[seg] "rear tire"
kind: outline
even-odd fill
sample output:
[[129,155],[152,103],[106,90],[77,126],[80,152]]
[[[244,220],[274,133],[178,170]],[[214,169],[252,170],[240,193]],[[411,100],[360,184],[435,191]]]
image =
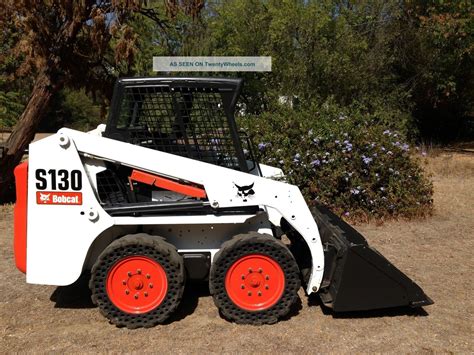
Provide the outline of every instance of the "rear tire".
[[292,306],[297,299],[300,286],[299,270],[295,258],[283,243],[269,235],[250,232],[251,233],[238,235],[223,244],[221,248],[214,258],[210,273],[210,291],[216,305],[224,317],[237,323],[258,325],[275,323],[290,312]]
[[177,253],[176,248],[159,237],[143,234],[129,235],[112,242],[101,254],[92,269],[89,285],[92,293],[92,300],[99,308],[102,314],[117,326],[131,328],[150,327],[163,322],[175,311],[181,299],[183,293],[185,276],[183,258]]

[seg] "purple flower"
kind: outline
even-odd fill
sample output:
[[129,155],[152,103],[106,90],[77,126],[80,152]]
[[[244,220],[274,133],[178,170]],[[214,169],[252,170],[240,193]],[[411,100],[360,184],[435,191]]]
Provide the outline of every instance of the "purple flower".
[[385,130],[383,133],[383,135],[391,135],[391,134],[390,130]]
[[340,141],[339,140],[335,140],[336,145],[337,144],[340,144]]
[[350,192],[354,195],[358,195],[360,192],[360,190],[356,188],[351,188]]
[[423,155],[421,156],[425,156],[423,157],[427,156],[427,154],[424,150],[421,154]]
[[343,142],[345,145],[345,149],[350,152],[352,150],[353,146],[348,140],[346,140]]
[[320,140],[318,138],[314,138],[313,141],[315,144],[318,144]]
[[405,143],[405,144],[402,145],[401,149],[405,151],[408,151],[409,149],[409,145]]
[[370,161],[371,163],[373,159],[369,157],[367,157],[363,155],[362,158],[363,162],[367,165],[369,165]]
[[313,160],[311,163],[310,161],[310,165],[314,166],[312,167],[319,166],[321,163],[319,159],[315,159],[317,160]]
[[350,213],[347,211],[344,213],[344,216],[349,216]]
[[258,149],[261,151],[263,151],[266,147],[271,146],[271,143],[267,143],[263,142],[258,144]]

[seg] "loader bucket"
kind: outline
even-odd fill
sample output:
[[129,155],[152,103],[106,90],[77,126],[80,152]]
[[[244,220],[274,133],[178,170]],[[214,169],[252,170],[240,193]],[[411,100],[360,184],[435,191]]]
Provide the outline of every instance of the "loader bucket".
[[325,207],[319,205],[313,208],[312,212],[318,225],[325,252],[325,270],[323,280],[319,294],[324,305],[331,308],[336,312],[360,311],[404,306],[419,307],[433,304],[432,300],[427,296],[419,286],[397,268],[376,250],[370,246],[362,235]]

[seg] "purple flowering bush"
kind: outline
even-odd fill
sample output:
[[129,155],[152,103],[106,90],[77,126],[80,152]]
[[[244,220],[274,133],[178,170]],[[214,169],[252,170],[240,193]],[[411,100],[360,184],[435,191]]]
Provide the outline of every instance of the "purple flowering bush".
[[424,174],[418,162],[411,153],[412,149],[401,134],[381,125],[377,117],[358,110],[342,109],[329,103],[309,110],[299,111],[283,108],[257,116],[240,117],[240,124],[250,136],[256,148],[259,162],[282,168],[289,182],[299,186],[309,203],[317,201],[324,203],[340,214],[355,220],[359,219],[394,217],[414,217],[429,214],[432,209],[432,184]]

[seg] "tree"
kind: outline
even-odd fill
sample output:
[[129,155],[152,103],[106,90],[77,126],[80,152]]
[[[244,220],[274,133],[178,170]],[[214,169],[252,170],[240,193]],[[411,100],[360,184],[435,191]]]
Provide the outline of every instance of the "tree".
[[414,109],[413,113],[417,121],[422,137],[429,140],[446,141],[456,139],[471,138],[474,133],[474,41],[474,21],[472,1],[466,0],[412,0],[404,2],[403,15],[399,19],[399,41],[395,47],[395,55],[397,63],[397,70],[401,80],[408,84],[410,90],[413,94]]
[[[11,20],[19,33],[18,41],[11,49],[12,53],[21,58],[21,63],[16,72],[17,77],[28,74],[35,77],[32,90],[25,108],[6,143],[3,155],[0,159],[0,202],[4,202],[12,198],[11,183],[13,179],[13,169],[20,161],[26,148],[33,138],[37,128],[51,104],[53,96],[66,86],[73,88],[84,88],[88,91],[99,92],[110,99],[115,78],[120,74],[131,75],[137,37],[128,22],[137,16],[146,16],[153,19],[157,25],[162,25],[162,20],[166,15],[157,13],[154,9],[146,8],[143,0],[122,1],[118,0],[103,1],[91,0],[75,1],[49,0],[45,1],[33,0],[7,0],[2,5],[0,12],[0,29],[9,28]],[[201,0],[166,0],[166,8],[169,16],[173,16],[180,11],[195,16],[203,5]]]

